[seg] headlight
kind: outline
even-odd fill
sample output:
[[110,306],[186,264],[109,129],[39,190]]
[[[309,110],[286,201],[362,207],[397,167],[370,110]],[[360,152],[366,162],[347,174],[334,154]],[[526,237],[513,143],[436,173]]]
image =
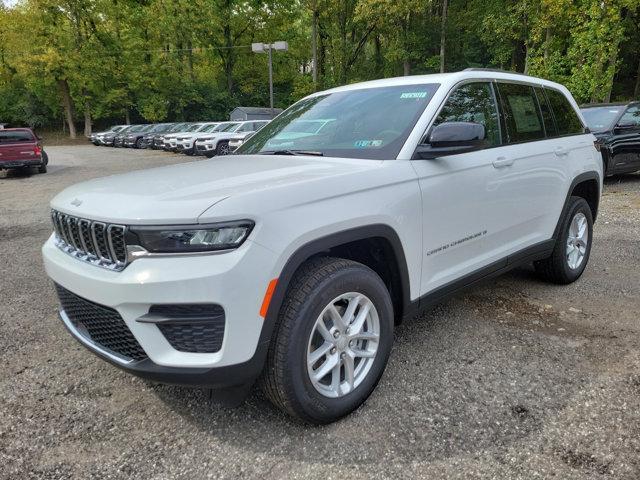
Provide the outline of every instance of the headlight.
[[158,226],[148,227],[142,226],[129,228],[129,234],[138,237],[126,239],[129,245],[136,243],[152,253],[178,253],[201,252],[225,250],[238,248],[246,239],[255,224],[247,219],[242,221],[219,223],[218,224],[156,227]]

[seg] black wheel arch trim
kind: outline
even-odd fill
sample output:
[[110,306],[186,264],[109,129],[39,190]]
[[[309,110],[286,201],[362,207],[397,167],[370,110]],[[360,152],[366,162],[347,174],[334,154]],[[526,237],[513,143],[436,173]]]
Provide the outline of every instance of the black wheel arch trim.
[[[407,263],[402,243],[395,229],[386,224],[372,224],[331,233],[326,236],[311,241],[298,248],[288,259],[279,276],[276,288],[270,303],[265,320],[265,325],[275,325],[280,307],[285,296],[289,284],[294,274],[303,263],[313,256],[342,245],[366,239],[381,238],[389,242],[396,258],[402,293],[402,304],[405,309],[410,303],[410,283]],[[263,335],[265,328],[263,326]]]
[[595,171],[588,171],[576,176],[568,189],[562,210],[553,233],[553,239],[557,239],[560,231],[563,219],[568,209],[570,198],[576,186],[581,183],[591,180],[595,180],[598,187],[598,199],[594,215],[593,216],[593,222],[595,223],[601,195],[601,182],[599,173]]

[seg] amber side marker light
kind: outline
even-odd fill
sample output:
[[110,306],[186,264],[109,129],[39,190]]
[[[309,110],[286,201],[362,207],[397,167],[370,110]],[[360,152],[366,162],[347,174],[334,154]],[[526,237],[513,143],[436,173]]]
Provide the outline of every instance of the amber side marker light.
[[278,279],[274,278],[269,282],[260,310],[260,316],[265,318],[273,295],[274,294]]

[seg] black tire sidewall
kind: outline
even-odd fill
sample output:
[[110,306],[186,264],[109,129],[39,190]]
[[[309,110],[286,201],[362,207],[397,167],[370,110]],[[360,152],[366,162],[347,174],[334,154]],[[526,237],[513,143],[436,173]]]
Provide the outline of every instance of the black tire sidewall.
[[[315,422],[324,423],[333,421],[351,412],[366,400],[377,384],[385,368],[393,342],[393,306],[385,285],[375,272],[364,266],[353,265],[340,271],[325,280],[308,298],[296,315],[296,321],[292,330],[286,359],[289,388],[293,389],[293,398],[297,400],[297,410],[301,410],[302,416]],[[309,337],[316,320],[320,313],[333,299],[347,292],[357,292],[366,295],[375,305],[380,320],[380,338],[377,355],[369,372],[364,380],[355,390],[340,398],[328,398],[317,391],[308,376],[306,358]]]
[[[588,263],[590,255],[591,248],[593,241],[593,220],[591,210],[587,202],[583,198],[577,197],[573,197],[570,204],[560,237],[558,240],[560,242],[558,246],[561,250],[562,254],[562,265],[563,273],[567,280],[572,282],[578,279],[584,271]],[[585,255],[581,264],[576,270],[569,267],[565,251],[571,223],[576,214],[580,212],[584,214],[587,220],[588,238]]]

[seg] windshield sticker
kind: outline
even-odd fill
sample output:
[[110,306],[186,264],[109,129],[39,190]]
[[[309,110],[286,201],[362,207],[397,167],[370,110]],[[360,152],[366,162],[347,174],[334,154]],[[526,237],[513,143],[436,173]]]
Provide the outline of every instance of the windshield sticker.
[[382,140],[358,140],[354,142],[354,146],[358,148],[365,148],[378,147],[382,146],[383,142]]
[[405,92],[401,94],[400,98],[403,99],[417,99],[426,98],[427,96],[427,92],[423,91],[424,92]]

